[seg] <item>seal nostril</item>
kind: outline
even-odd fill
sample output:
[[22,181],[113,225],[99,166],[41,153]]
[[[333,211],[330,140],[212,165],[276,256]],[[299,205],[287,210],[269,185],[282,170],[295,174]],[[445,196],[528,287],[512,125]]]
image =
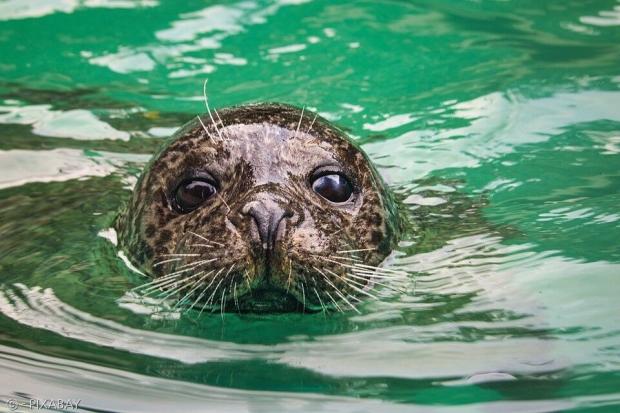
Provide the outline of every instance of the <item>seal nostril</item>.
[[274,250],[276,241],[281,237],[283,228],[282,223],[288,218],[293,217],[293,213],[289,208],[284,208],[277,203],[272,201],[252,201],[245,205],[241,212],[246,215],[250,216],[256,226],[261,245],[264,250]]

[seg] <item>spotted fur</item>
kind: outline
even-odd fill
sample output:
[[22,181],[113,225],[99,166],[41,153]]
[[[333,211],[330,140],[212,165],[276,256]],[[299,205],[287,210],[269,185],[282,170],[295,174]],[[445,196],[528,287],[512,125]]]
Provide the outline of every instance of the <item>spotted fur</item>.
[[[261,310],[252,302],[285,300],[271,292],[280,291],[293,298],[295,309],[311,309],[352,301],[368,290],[374,280],[362,270],[366,267],[357,267],[358,279],[351,271],[352,264],[374,267],[381,263],[393,248],[400,232],[400,221],[393,201],[381,178],[360,148],[347,138],[344,132],[313,113],[290,106],[277,104],[260,104],[223,109],[213,119],[207,114],[188,123],[170,138],[145,169],[128,204],[116,221],[120,244],[132,262],[154,279],[172,280],[167,284],[163,281],[158,284],[158,291],[169,291],[201,309],[216,307]],[[270,256],[254,241],[252,222],[240,211],[250,202],[264,199],[277,203],[293,211],[284,226],[283,233]],[[170,205],[179,181],[193,171],[208,171],[219,182],[218,195],[190,214],[178,214]],[[310,175],[316,168],[328,164],[341,168],[351,179],[356,192],[353,200],[343,205],[332,204],[311,189]],[[272,302],[271,310],[285,307],[283,303]]]

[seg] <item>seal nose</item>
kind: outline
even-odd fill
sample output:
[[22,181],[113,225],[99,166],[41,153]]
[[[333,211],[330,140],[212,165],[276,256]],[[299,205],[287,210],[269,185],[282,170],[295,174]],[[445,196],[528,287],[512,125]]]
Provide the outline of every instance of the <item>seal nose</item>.
[[264,250],[269,250],[274,248],[276,242],[280,235],[279,231],[285,219],[293,216],[293,212],[281,202],[268,198],[260,199],[249,202],[243,207],[241,212],[246,215],[251,217],[256,225],[261,244]]

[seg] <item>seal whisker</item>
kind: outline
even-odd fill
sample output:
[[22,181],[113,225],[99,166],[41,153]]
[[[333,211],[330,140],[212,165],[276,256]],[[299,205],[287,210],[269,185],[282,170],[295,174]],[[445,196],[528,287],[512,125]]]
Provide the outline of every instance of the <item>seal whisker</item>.
[[156,284],[160,282],[165,281],[171,278],[176,278],[180,277],[180,275],[174,272],[170,273],[167,273],[169,274],[162,276],[155,279],[150,282],[152,284]]
[[331,295],[328,291],[325,291],[325,293],[330,299],[333,303],[339,312],[344,312],[340,306],[339,306],[337,302]]
[[355,249],[345,250],[341,250],[335,251],[338,253],[358,252],[367,251],[372,251],[377,249],[375,248],[365,248],[363,249]]
[[249,278],[249,274],[247,270],[245,270],[244,273],[244,278],[246,282],[248,289],[251,293],[252,290],[251,285]]
[[369,269],[386,273],[391,273],[397,275],[407,275],[407,272],[400,270],[395,270],[387,268],[382,267],[372,266],[365,264],[354,264],[354,266]]
[[[198,289],[201,285],[200,283],[212,273],[213,271],[207,273],[202,277],[193,283],[190,287],[192,289],[186,293],[184,297],[180,299],[176,305],[172,308],[174,309],[184,302],[186,299],[190,297],[193,292]],[[205,273],[206,270],[198,273],[194,276],[197,276]]]
[[220,304],[220,308],[221,318],[223,322],[224,320],[224,305],[225,295],[226,289],[223,289]]
[[183,265],[178,267],[180,269],[190,267],[194,268],[217,260],[218,259],[214,258],[212,259],[211,259],[195,261],[191,263]]
[[369,278],[373,278],[385,280],[398,281],[403,281],[407,279],[405,275],[400,275],[388,273],[381,273],[376,271],[353,268],[351,271],[356,274],[363,275]]
[[191,311],[194,306],[198,303],[205,293],[210,285],[209,283],[201,292],[198,296],[193,302],[191,306],[186,309],[186,313],[187,312]]
[[[219,282],[216,286],[212,294],[209,298],[205,304],[205,306],[211,302],[215,296],[219,288],[222,283],[226,279],[228,275],[232,270],[234,268],[235,264],[233,264],[226,273],[220,280]],[[222,268],[221,272],[225,268]],[[206,307],[203,307],[203,311],[204,309]],[[211,312],[213,312],[213,308]]]
[[363,262],[361,259],[353,257],[347,257],[330,255],[328,258],[345,260],[348,261]]
[[342,227],[340,228],[336,231],[333,232],[332,235],[336,235],[344,231],[344,229],[346,228]]
[[347,261],[362,262],[363,262],[361,259],[357,258],[347,257],[330,255],[326,257],[321,255],[313,254],[312,255],[314,256],[321,259],[328,258],[334,260],[338,260],[338,259]]
[[144,288],[147,287],[162,283],[163,282],[168,280],[171,278],[176,278],[180,277],[180,275],[176,275],[174,274],[172,275],[158,278],[145,283],[131,289],[130,291],[136,291]]
[[[334,289],[335,293],[347,303],[352,309],[358,313],[360,313],[358,309],[347,300],[341,293],[337,287],[330,281],[328,276],[326,274],[319,270],[319,271],[323,276],[326,282]],[[346,282],[341,276],[337,276],[337,278],[339,278],[345,282],[346,284]],[[333,273],[332,271],[332,274],[337,275]]]
[[237,307],[237,312],[240,313],[239,302],[238,303],[237,293],[236,286],[237,288],[237,283],[236,280],[233,286],[233,298],[235,303],[236,309]]
[[230,215],[231,209],[230,207],[219,193],[218,191],[216,194],[221,201],[226,207],[227,208],[227,212],[226,216]]
[[302,109],[298,124],[295,133],[294,137],[297,138],[298,133],[300,128],[304,113],[305,109],[305,105]]
[[[228,287],[223,289],[222,293],[222,298],[220,304],[220,309],[221,313],[222,321],[224,321],[224,309],[225,293],[227,289],[231,291],[231,284],[233,280],[231,278],[228,283]],[[225,273],[224,279],[228,278],[228,276],[236,264],[233,264],[229,269],[226,274]]]
[[[356,268],[352,268],[352,272],[357,274],[366,276],[370,278],[374,278],[388,280],[403,280],[407,278],[403,275],[400,275],[388,273],[382,273],[375,271]],[[347,267],[350,268],[352,267]]]
[[185,268],[181,270],[173,272],[174,273],[168,274],[165,276],[181,274],[194,270],[193,269],[196,267],[188,267],[190,268]]
[[[204,273],[202,272],[198,272],[200,273],[195,273],[191,275],[186,277],[179,281],[179,283],[181,283],[183,289],[186,287],[194,285],[192,281],[194,279],[200,275]],[[190,270],[193,270],[193,268],[190,268]]]
[[211,303],[211,302],[215,296],[220,286],[224,280],[222,277],[219,282],[217,284],[211,295],[209,297],[205,304],[207,305]]
[[213,276],[211,280],[205,287],[189,309],[188,310],[188,311],[192,309],[203,297],[208,291],[209,287],[213,284],[219,274],[224,269],[222,268]]
[[[160,299],[160,303],[162,303],[171,296],[181,291],[185,288],[186,288],[189,283],[189,280],[193,277],[189,277],[183,281],[179,287],[173,288],[173,289],[169,291]],[[166,293],[166,291],[162,291],[159,295]]]
[[289,260],[289,270],[288,275],[286,292],[288,293],[289,291],[290,286],[292,277],[292,261],[289,257],[288,262]]
[[[378,300],[378,297],[356,286],[349,284],[349,287],[353,289],[359,293],[363,294],[375,300]],[[349,280],[347,281],[351,281],[353,280]]]
[[180,286],[168,292],[163,291],[156,295],[160,302],[161,306],[167,299],[183,290],[187,285],[187,283],[182,283]]
[[328,276],[323,272],[319,269],[313,266],[312,268],[319,272],[324,278],[327,283],[332,287],[337,295],[341,298],[352,308],[357,312],[359,313],[359,310],[352,305],[340,292],[338,288],[330,281]]
[[[322,260],[337,264],[343,267],[352,269],[354,272],[367,275],[374,278],[391,279],[396,279],[395,275],[403,276],[403,273],[401,272],[392,271],[384,273],[377,274],[375,273],[380,271],[376,269],[379,267],[365,266],[361,264],[346,264],[326,257],[322,257]],[[371,271],[364,267],[368,267],[373,269],[376,271]]]
[[302,312],[304,312],[305,314],[306,302],[304,285],[304,281],[303,280],[300,284],[300,286],[302,294]]
[[224,125],[224,124],[216,108],[214,108],[214,112],[215,112],[218,119],[218,120],[223,127]]
[[[214,108],[214,112],[215,112],[219,122],[220,122],[221,127],[225,127],[224,123],[221,118],[217,110],[217,109]],[[230,140],[229,139],[226,135],[225,138],[226,140]]]
[[311,123],[306,132],[306,134],[310,134],[309,133],[313,126],[318,116],[318,112],[314,117]]
[[347,294],[347,298],[348,297],[358,302],[359,303],[363,302],[362,301],[361,299],[350,294]]
[[[355,269],[347,273],[347,277],[355,278],[361,280],[368,281],[372,282],[373,285],[377,285],[391,290],[397,292],[402,293],[406,292],[404,290],[391,285],[376,281],[376,279],[389,281],[398,280],[396,277],[379,275],[367,271],[365,272],[360,272],[360,270],[355,270]],[[329,272],[335,276],[339,277],[338,275],[328,269],[324,269]],[[346,283],[346,280],[342,277],[339,278]],[[352,266],[346,265],[341,265],[344,267],[350,267]],[[367,295],[369,293],[363,292]]]
[[231,266],[225,275],[225,277],[229,277],[228,276],[233,269],[235,268],[236,264],[237,263],[231,265]]
[[[372,283],[377,285],[388,286],[380,282],[384,280],[386,281],[390,281],[391,279],[382,278],[378,277],[374,277],[366,274],[361,274],[353,272],[349,272],[348,271],[347,276],[361,280],[373,282]],[[376,281],[376,279],[382,280],[381,281]]]
[[348,306],[356,312],[356,313],[361,314],[361,312],[348,300],[347,299],[336,287],[332,285],[334,289],[334,292],[344,300]]
[[315,287],[313,287],[313,291],[314,291],[317,297],[322,308],[322,312],[324,313],[326,312],[326,308],[318,292]]
[[[220,279],[219,283],[216,286],[216,287],[209,298],[203,305],[199,313],[199,317],[210,302],[214,296],[216,292],[223,280],[224,279]],[[221,268],[215,276],[212,282],[215,281],[220,273],[222,272],[224,268]]]
[[375,285],[391,290],[395,292],[402,293],[406,292],[406,291],[400,288],[387,284],[373,280],[369,280],[367,277],[363,277],[358,275],[355,275],[351,273],[347,273],[347,276],[363,280],[371,281],[373,285]]
[[209,244],[189,244],[188,247],[204,247],[213,248],[217,248],[217,246]]
[[354,265],[343,263],[326,257],[322,257],[321,256],[322,260],[333,263],[337,264],[343,267],[353,269],[354,271],[366,273],[370,276],[378,278],[393,279],[395,278],[387,275],[389,274],[375,274],[375,273],[368,270],[359,268]]
[[[165,286],[179,282],[180,275],[175,275],[174,277],[165,281],[159,282],[152,282],[145,285],[145,286],[152,285],[140,292],[143,296],[147,296],[151,294],[144,294],[150,291],[155,291],[158,289],[160,289]],[[140,287],[136,287],[136,290],[140,289],[141,285]],[[157,281],[160,279],[156,280]]]
[[153,267],[156,267],[164,264],[167,263],[181,260],[183,258],[173,258],[169,259],[157,262],[153,264]]
[[198,119],[203,129],[206,133],[209,138],[212,139],[213,139],[213,137],[209,132],[199,115],[197,115],[197,119]]
[[[143,291],[139,293],[141,298],[145,298],[153,296],[156,297],[162,295],[168,290],[158,287],[155,288]],[[179,281],[177,280],[169,284],[175,287],[178,285]]]
[[[363,251],[357,251],[361,248],[354,248],[352,244],[344,239],[340,238],[340,244],[345,246],[347,248],[345,249],[336,251],[337,254],[345,254],[350,255],[354,257],[359,258],[359,256],[355,253],[360,252],[365,252]],[[377,248],[366,248],[369,250],[374,250]]]
[[[188,231],[188,233],[197,237],[209,243],[221,246],[226,246],[222,243],[216,242],[217,241],[210,240],[194,232],[190,231]],[[199,255],[201,254],[196,254]]]
[[211,120],[218,134],[219,138],[223,141],[223,138],[219,129],[212,115],[209,105],[206,90],[208,79],[205,79],[204,83],[203,84],[203,94],[204,102]]
[[353,274],[362,277],[368,280],[372,279],[373,280],[395,281],[401,280],[402,282],[402,279],[396,277],[385,275],[381,275],[371,272],[367,272],[356,270],[352,270],[348,273]]
[[371,297],[377,299],[379,298],[369,293],[367,290],[371,288],[376,284],[376,282],[372,280],[365,280],[367,281],[371,281],[366,283],[365,284],[353,278],[350,278],[350,274],[348,273],[343,276],[343,281],[347,283],[350,287],[354,287],[356,286],[360,288],[366,296],[373,296]]
[[345,276],[339,276],[333,272],[328,269],[325,269],[325,271],[335,276],[337,276],[350,287],[356,291],[370,297],[370,298],[377,299],[379,298],[375,296],[367,291],[363,289],[366,285],[360,283],[354,280],[346,278]]

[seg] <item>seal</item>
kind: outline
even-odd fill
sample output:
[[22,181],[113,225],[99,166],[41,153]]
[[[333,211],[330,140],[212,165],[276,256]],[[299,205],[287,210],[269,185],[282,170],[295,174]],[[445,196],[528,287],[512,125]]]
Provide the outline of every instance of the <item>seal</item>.
[[394,275],[394,271],[377,266],[392,252],[401,231],[401,219],[391,194],[364,152],[338,128],[316,114],[292,106],[280,104],[255,104],[228,108],[198,117],[186,124],[169,139],[146,167],[136,185],[131,198],[116,220],[115,227],[119,235],[119,244],[132,263],[151,277],[151,281],[140,288],[144,295],[155,294],[176,300],[175,307],[186,309],[254,312],[317,311],[328,308],[342,311],[352,308],[365,297],[374,297],[371,288]]

